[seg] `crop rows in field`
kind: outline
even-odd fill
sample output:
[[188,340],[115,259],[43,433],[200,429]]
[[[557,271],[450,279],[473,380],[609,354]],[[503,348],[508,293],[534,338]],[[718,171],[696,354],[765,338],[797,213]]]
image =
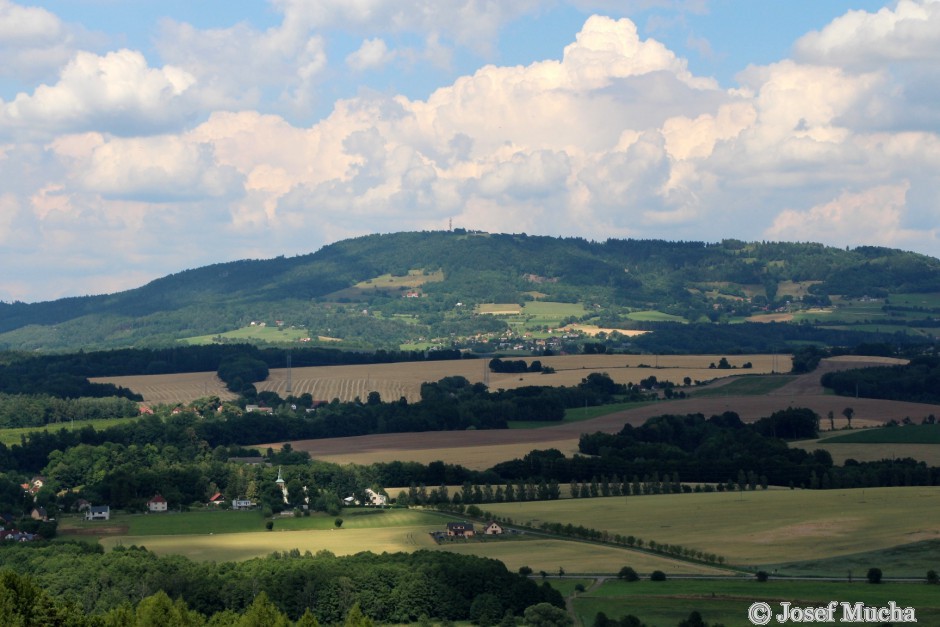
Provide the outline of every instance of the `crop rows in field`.
[[235,395],[228,391],[214,372],[171,374],[92,378],[92,382],[112,383],[129,389],[143,396],[146,403],[167,404],[184,403],[207,396],[217,396],[224,400],[234,399]]
[[[470,360],[346,366],[295,368],[290,373],[292,394],[308,392],[316,399],[350,401],[357,397],[364,400],[370,391],[376,391],[387,401],[405,397],[410,403],[420,400],[421,383],[437,381],[446,376],[463,376],[473,383],[487,380],[490,389],[512,389],[525,386],[575,386],[591,372],[605,372],[617,383],[637,383],[651,376],[681,386],[686,377],[694,381],[704,381],[728,376],[790,371],[791,359],[789,355],[741,355],[728,357],[729,362],[738,369],[722,370],[709,367],[720,360],[722,356],[708,355],[664,356],[644,355],[568,355],[525,359],[528,364],[536,359],[556,370],[554,374],[527,373],[509,374],[486,373],[486,360]],[[270,390],[286,395],[288,373],[286,369],[274,369],[267,381],[257,384],[258,390]],[[741,369],[747,361],[753,366],[749,369]]]
[[[411,403],[420,400],[421,383],[437,381],[448,376],[463,376],[473,383],[487,380],[490,389],[512,389],[524,386],[575,386],[591,372],[606,372],[618,383],[636,383],[651,376],[682,386],[685,377],[701,381],[730,376],[790,371],[791,359],[789,355],[728,355],[728,361],[738,369],[721,370],[708,367],[719,362],[721,355],[658,356],[654,355],[566,355],[524,359],[529,363],[535,359],[557,370],[553,375],[534,373],[508,374],[487,373],[487,359],[478,359],[343,366],[329,366],[271,370],[268,380],[255,384],[259,391],[275,391],[282,396],[288,396],[288,382],[293,396],[308,393],[316,400],[352,401],[357,397],[364,400],[371,391],[378,391],[384,401],[392,401],[404,397]],[[214,373],[202,373],[97,378],[92,381],[113,383],[142,394],[147,403],[185,403],[204,396],[215,395],[225,399],[233,398]],[[751,369],[741,369],[746,362],[753,364]]]

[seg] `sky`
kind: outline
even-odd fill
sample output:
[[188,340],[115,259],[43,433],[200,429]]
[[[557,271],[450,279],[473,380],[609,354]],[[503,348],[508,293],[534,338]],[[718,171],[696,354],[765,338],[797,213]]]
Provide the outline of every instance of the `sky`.
[[681,240],[812,241],[840,247],[882,245],[938,256],[940,247],[940,0],[865,1],[639,0],[67,0],[30,3],[0,0],[0,302],[33,302],[121,291],[182,270],[228,261],[306,254],[338,240],[366,234],[450,228],[563,236]]

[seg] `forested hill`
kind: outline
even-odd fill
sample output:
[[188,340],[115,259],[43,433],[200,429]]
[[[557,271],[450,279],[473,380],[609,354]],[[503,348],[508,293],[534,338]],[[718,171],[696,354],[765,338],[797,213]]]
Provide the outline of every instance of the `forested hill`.
[[[794,296],[789,289],[799,284],[801,301],[825,304],[831,296],[883,298],[892,294],[940,292],[940,261],[931,257],[886,248],[862,247],[849,250],[808,243],[747,243],[730,239],[719,243],[626,240],[588,241],[583,239],[455,231],[447,232],[401,233],[360,237],[332,244],[305,256],[224,263],[177,273],[125,292],[31,304],[0,302],[0,349],[55,350],[167,344],[180,338],[228,332],[259,320],[285,320],[321,336],[359,339],[358,347],[396,344],[408,340],[407,333],[418,324],[420,335],[462,335],[499,330],[500,323],[491,319],[471,321],[473,307],[482,303],[521,303],[535,298],[555,302],[582,303],[597,310],[622,311],[629,309],[657,310],[690,322],[712,320],[720,298],[725,309],[737,302],[770,310]],[[367,339],[355,318],[365,310],[380,310],[384,315],[369,320]]]

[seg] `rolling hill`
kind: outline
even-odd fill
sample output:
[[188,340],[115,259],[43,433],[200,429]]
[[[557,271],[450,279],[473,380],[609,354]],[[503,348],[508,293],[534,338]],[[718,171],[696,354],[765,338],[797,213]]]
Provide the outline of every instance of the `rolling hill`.
[[[940,324],[940,259],[898,250],[873,247],[838,249],[818,244],[726,241],[718,243],[629,240],[592,241],[520,234],[489,234],[459,230],[371,235],[338,242],[307,255],[225,263],[179,272],[125,292],[36,303],[0,303],[0,349],[62,351],[79,349],[169,345],[185,338],[225,342],[225,334],[255,326],[269,330],[258,342],[328,344],[357,349],[394,348],[410,343],[459,342],[484,335],[506,335],[509,330],[543,331],[572,321],[605,329],[649,329],[655,324],[722,323],[762,320],[806,322],[802,326],[879,334],[872,339],[883,342],[885,332],[929,339]],[[514,304],[514,318],[483,313],[485,304]],[[558,303],[554,319],[551,306],[543,304],[538,322],[533,303]]]

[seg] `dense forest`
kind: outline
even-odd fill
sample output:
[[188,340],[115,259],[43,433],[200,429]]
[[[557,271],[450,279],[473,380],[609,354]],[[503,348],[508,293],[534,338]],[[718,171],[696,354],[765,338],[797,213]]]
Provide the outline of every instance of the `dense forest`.
[[[537,296],[544,300],[586,304],[606,312],[614,318],[631,309],[654,309],[690,322],[718,320],[723,312],[741,314],[784,307],[795,298],[784,287],[798,283],[807,286],[799,298],[807,304],[828,304],[833,296],[882,298],[901,293],[940,293],[940,261],[931,257],[886,248],[864,247],[848,250],[807,243],[747,243],[729,239],[719,243],[636,240],[587,241],[582,239],[456,231],[448,232],[401,233],[367,236],[338,242],[306,256],[232,262],[184,271],[119,294],[61,299],[43,303],[0,303],[0,346],[11,349],[74,350],[83,347],[167,346],[179,338],[220,333],[246,326],[253,320],[282,320],[338,338],[353,348],[393,348],[416,337],[451,337],[503,331],[507,325],[493,316],[475,316],[472,308],[479,303],[521,303]],[[404,298],[406,287],[357,286],[381,276],[405,277],[414,270],[436,276],[420,286],[420,298]]]
[[[298,620],[308,612],[319,624],[342,624],[355,605],[366,618],[383,623],[410,623],[423,618],[438,621],[474,621],[494,626],[508,613],[521,617],[529,607],[544,603],[563,608],[565,603],[557,590],[510,571],[498,560],[434,551],[387,554],[362,553],[341,558],[326,552],[302,555],[298,552],[274,554],[266,558],[231,563],[193,562],[181,557],[159,557],[142,547],[118,547],[107,553],[85,543],[0,546],[0,567],[30,577],[36,592],[18,600],[26,605],[42,592],[62,604],[61,611],[75,613],[72,621],[24,623],[32,625],[99,624],[80,622],[87,614],[110,620],[112,625],[127,625],[125,613],[134,611],[161,592],[203,618],[217,616],[218,624],[236,624],[240,614],[250,611],[260,595],[289,620]],[[10,586],[12,573],[0,574],[0,594],[7,591],[6,599],[29,585],[18,577],[16,586]],[[137,624],[164,625],[169,623],[158,621]],[[274,623],[254,622],[256,626]]]

